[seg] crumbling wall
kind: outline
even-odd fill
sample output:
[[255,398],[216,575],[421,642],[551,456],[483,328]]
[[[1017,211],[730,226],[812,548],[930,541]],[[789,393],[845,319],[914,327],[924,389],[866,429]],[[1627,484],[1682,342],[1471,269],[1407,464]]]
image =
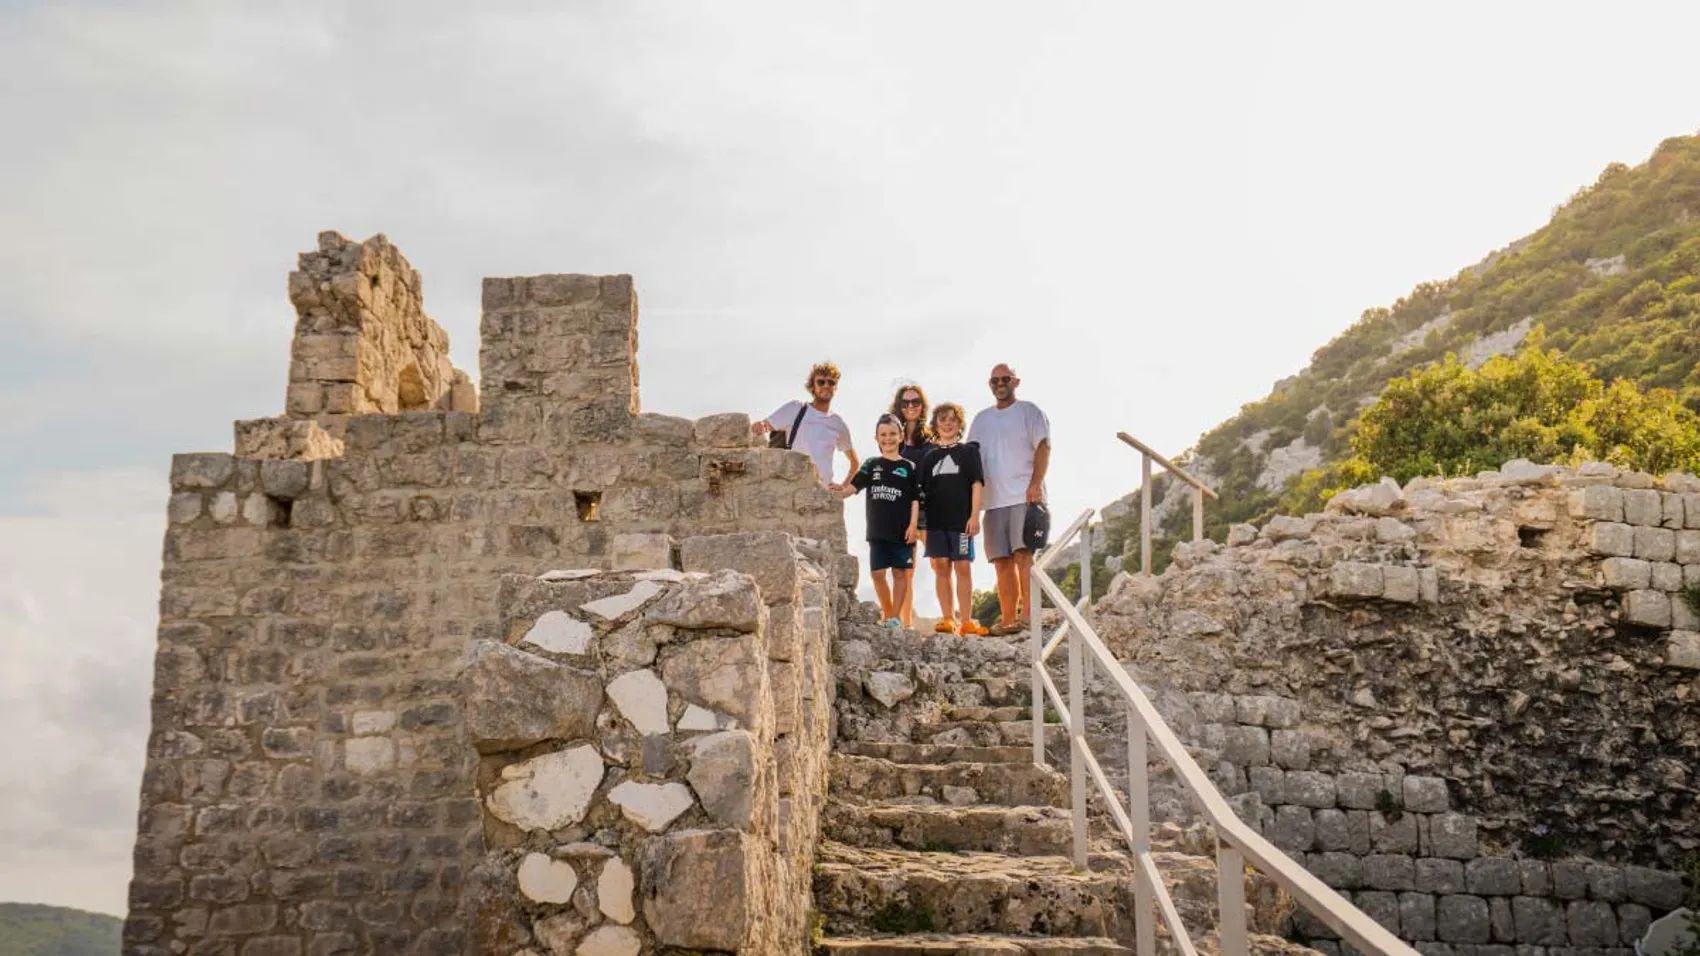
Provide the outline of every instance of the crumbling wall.
[[1652,917],[1682,901],[1683,881],[1672,873],[1700,843],[1693,768],[1700,764],[1700,652],[1684,587],[1700,582],[1700,481],[1678,474],[1659,479],[1598,464],[1565,470],[1514,462],[1477,478],[1371,485],[1336,497],[1324,514],[1234,527],[1225,549],[1209,542],[1179,546],[1171,570],[1155,579],[1121,575],[1095,612],[1111,648],[1145,672],[1192,692],[1198,741],[1221,787],[1266,834],[1408,939],[1440,943],[1622,947]]
[[[821,487],[805,454],[752,446],[745,415],[719,415],[694,421],[638,412],[635,387],[636,300],[629,277],[544,276],[486,281],[481,410],[348,415],[336,453],[308,460],[207,454],[179,455],[173,460],[150,733],[125,953],[459,953],[468,941],[459,913],[463,881],[485,853],[477,773],[456,673],[474,642],[505,639],[497,585],[503,574],[534,575],[557,568],[678,567],[686,539],[699,535],[773,530],[816,542],[826,565],[845,550],[842,504]],[[309,434],[329,434],[315,419],[294,419]]]

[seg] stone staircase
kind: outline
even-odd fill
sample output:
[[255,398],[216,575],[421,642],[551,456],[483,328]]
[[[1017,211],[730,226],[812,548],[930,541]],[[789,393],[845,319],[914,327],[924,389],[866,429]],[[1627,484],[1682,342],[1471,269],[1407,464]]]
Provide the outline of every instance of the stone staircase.
[[[1098,956],[1131,954],[1135,936],[1133,863],[1094,812],[1088,868],[1074,869],[1067,775],[1033,765],[1025,695],[1026,666],[1019,641],[927,636],[847,625],[841,639],[839,741],[830,760],[828,800],[813,881],[816,911],[824,926],[816,951],[871,956],[957,953]],[[1203,931],[1214,923],[1215,864],[1196,833],[1166,823],[1153,835],[1160,869],[1201,953],[1215,951],[1215,940]],[[1288,906],[1272,886],[1248,882],[1254,927],[1270,933],[1279,926]],[[1253,953],[1309,953],[1274,936],[1255,936]],[[1066,766],[1066,742],[1057,727],[1047,749]],[[1176,952],[1160,926],[1158,952]]]

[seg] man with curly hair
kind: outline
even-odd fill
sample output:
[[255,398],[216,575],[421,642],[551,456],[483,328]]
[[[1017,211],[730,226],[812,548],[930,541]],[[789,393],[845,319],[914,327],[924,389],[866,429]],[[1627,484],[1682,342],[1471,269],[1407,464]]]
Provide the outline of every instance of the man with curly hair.
[[856,474],[861,463],[854,449],[849,428],[839,415],[830,411],[840,376],[839,368],[830,362],[821,362],[812,368],[804,386],[811,398],[810,402],[795,400],[786,402],[765,419],[751,423],[753,434],[771,434],[774,445],[806,452],[815,465],[822,485],[833,485],[833,460],[836,452],[842,451],[850,461],[846,479]]

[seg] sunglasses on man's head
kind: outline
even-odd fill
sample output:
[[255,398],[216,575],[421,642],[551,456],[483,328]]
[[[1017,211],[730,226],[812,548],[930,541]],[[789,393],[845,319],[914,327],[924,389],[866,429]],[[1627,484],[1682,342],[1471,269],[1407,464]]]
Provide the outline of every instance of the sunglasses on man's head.
[[909,398],[900,400],[900,407],[917,407],[923,405],[923,400],[919,398]]
[[996,386],[1009,384],[1014,380],[1014,376],[994,376],[989,379],[989,384]]
[[824,378],[817,378],[813,381],[815,386],[836,386],[838,383],[838,379]]

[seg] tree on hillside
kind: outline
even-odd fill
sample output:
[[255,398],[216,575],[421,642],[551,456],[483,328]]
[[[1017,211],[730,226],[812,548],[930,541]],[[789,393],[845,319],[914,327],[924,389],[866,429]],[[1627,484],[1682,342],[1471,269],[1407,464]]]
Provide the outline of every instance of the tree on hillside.
[[1624,378],[1606,385],[1586,365],[1544,348],[1539,328],[1518,355],[1493,357],[1477,371],[1451,357],[1391,381],[1379,399],[1364,412],[1352,441],[1354,457],[1340,464],[1339,477],[1352,479],[1388,475],[1402,481],[1421,475],[1457,475],[1492,469],[1515,457],[1549,464],[1601,459],[1626,468],[1657,473],[1700,468],[1700,418],[1666,389],[1643,390]]

